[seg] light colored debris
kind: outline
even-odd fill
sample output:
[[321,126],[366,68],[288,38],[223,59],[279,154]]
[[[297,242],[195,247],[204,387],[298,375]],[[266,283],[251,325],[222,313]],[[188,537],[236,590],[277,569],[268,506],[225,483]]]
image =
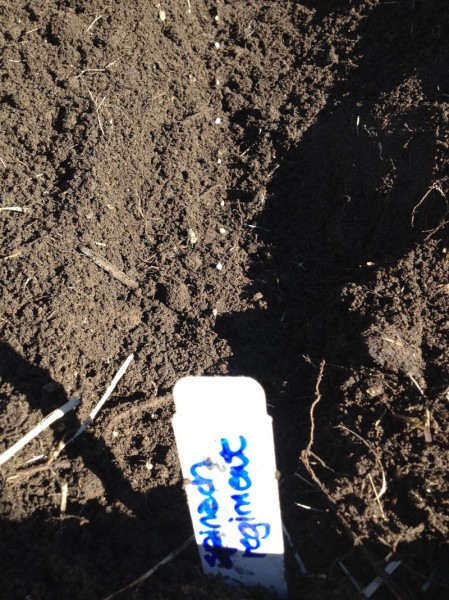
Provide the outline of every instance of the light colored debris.
[[96,416],[110,396],[114,390],[118,383],[125,373],[133,359],[135,355],[129,355],[116,374],[111,383],[102,397],[74,435],[65,443],[61,444],[53,454],[53,461],[65,447],[72,442],[92,424]]
[[223,266],[221,262],[220,262],[216,264],[216,269],[220,271],[223,269]]
[[165,22],[167,17],[166,16],[166,12],[164,10],[160,10],[159,13],[159,17],[162,22]]
[[377,453],[371,445],[361,436],[357,433],[342,424],[336,427],[342,429],[351,434],[361,441],[373,454],[381,472],[382,478],[382,483],[381,488],[378,493],[373,482],[373,486],[375,493],[375,499],[378,503],[380,499],[384,494],[387,490],[387,485],[385,473],[383,466],[379,457]]
[[29,209],[25,207],[15,206],[9,206],[5,207],[0,207],[0,211],[7,211],[11,212],[24,213],[28,211]]
[[72,399],[51,413],[46,417],[36,426],[11,447],[0,455],[0,465],[4,464],[18,452],[27,444],[38,435],[70,411],[80,404],[78,399]]
[[81,247],[80,250],[82,253],[92,259],[93,262],[99,267],[108,273],[114,278],[124,285],[132,289],[139,289],[139,283],[129,277],[111,263],[98,254],[94,252],[88,247]]
[[111,600],[123,592],[132,588],[142,583],[156,572],[158,569],[172,560],[184,551],[194,540],[194,536],[191,536],[182,544],[153,567],[141,576],[128,585],[110,595],[103,600]]
[[[384,582],[378,575],[371,583],[361,590],[361,592],[368,600]],[[385,572],[390,576],[400,565],[402,561],[390,561],[385,568]]]
[[[14,475],[9,476],[6,481],[9,483],[14,481],[19,480],[25,477],[29,477],[37,473],[52,469],[58,468],[63,469],[67,469],[71,467],[71,464],[69,460],[62,460],[57,462],[49,463],[38,465],[17,471]],[[41,456],[44,458],[44,455]]]
[[295,504],[299,507],[309,511],[312,511],[321,513],[325,513],[326,511],[321,509],[317,509],[313,507],[295,502]]
[[295,560],[298,565],[300,571],[303,575],[307,575],[308,572],[302,559],[299,554],[287,529],[284,523],[282,524],[283,531],[288,543],[292,549]]
[[295,472],[294,475],[295,476],[299,478],[303,481],[308,485],[313,488],[314,488],[314,485],[308,480],[302,476],[297,472]]
[[67,508],[68,488],[68,484],[69,483],[65,482],[61,484],[61,496],[60,509],[61,515],[65,513]]
[[85,31],[85,33],[88,33],[91,29],[103,16],[103,15],[99,14],[101,15],[96,16],[95,18],[90,24]]
[[189,241],[192,246],[196,244],[198,242],[198,238],[194,230],[190,228],[189,228],[187,233]]
[[362,592],[360,585],[358,583],[346,567],[342,561],[338,561],[338,563],[343,571],[347,576],[357,591],[360,593]]

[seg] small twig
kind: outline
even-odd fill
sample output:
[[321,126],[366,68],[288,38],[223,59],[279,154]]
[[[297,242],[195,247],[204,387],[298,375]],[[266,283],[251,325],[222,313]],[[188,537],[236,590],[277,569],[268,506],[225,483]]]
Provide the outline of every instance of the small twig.
[[409,373],[408,372],[408,376],[412,382],[416,387],[422,396],[425,398],[425,395],[423,390],[419,384],[413,376]]
[[291,548],[296,562],[298,565],[300,571],[303,575],[307,575],[308,573],[304,563],[298,552],[288,531],[284,523],[282,523],[282,528],[287,541]]
[[164,558],[152,568],[131,583],[110,595],[103,600],[110,600],[123,592],[128,590],[142,583],[151,576],[161,567],[169,562],[184,551],[191,543],[195,539],[194,536],[191,536],[182,544],[179,547]]
[[87,34],[94,25],[97,21],[103,17],[103,15],[99,15],[95,17],[95,18],[88,27],[85,31]]
[[94,263],[108,273],[113,277],[119,281],[124,285],[132,289],[136,289],[140,286],[136,281],[130,278],[111,263],[87,247],[81,247],[80,251],[87,256],[92,259]]
[[86,73],[89,72],[103,72],[107,69],[105,68],[87,68],[83,70],[76,76],[75,75],[75,79],[80,78]]
[[393,594],[396,600],[404,600],[409,598],[406,592],[402,591],[385,571],[379,566],[378,561],[365,546],[362,539],[354,533],[349,523],[341,513],[329,494],[325,487],[316,474],[309,461],[309,457],[314,440],[314,409],[321,399],[319,388],[321,381],[325,363],[322,361],[317,381],[315,401],[313,403],[310,410],[311,428],[311,433],[307,447],[301,454],[301,458],[304,465],[310,476],[323,495],[326,501],[339,523],[354,545],[358,547],[367,561]]
[[55,410],[46,417],[41,422],[10,448],[0,455],[0,466],[11,458],[24,447],[24,446],[56,421],[64,416],[68,412],[75,408],[79,403],[79,399],[71,399],[61,407]]
[[97,102],[94,97],[90,89],[86,86],[91,99],[95,106],[99,128],[104,138],[105,134],[100,115],[99,111],[106,98],[106,96],[102,98],[100,102]]
[[108,424],[104,432],[104,437],[106,438],[112,433],[114,429],[120,421],[129,416],[137,412],[150,409],[154,410],[163,406],[169,403],[172,399],[170,395],[159,398],[153,398],[137,404],[133,405],[129,408],[121,412],[117,415],[112,418]]
[[370,473],[369,472],[368,477],[374,492],[375,496],[375,499],[377,502],[382,516],[385,520],[385,514],[383,510],[383,508],[380,502],[381,492],[382,490],[378,493],[373,480],[373,479]]
[[71,467],[71,462],[65,458],[64,460],[60,460],[51,464],[47,463],[19,470],[13,475],[7,477],[6,482],[13,482],[21,478],[27,478],[37,473],[56,468],[63,469],[67,469]]
[[[425,419],[424,424],[425,425],[421,426],[424,432],[424,436],[426,443],[432,443],[432,437],[430,423],[431,416],[430,411],[426,405],[425,410]],[[427,403],[427,399],[422,389],[418,383],[412,375],[408,374],[409,377],[412,382],[417,388]]]
[[442,197],[446,199],[446,196],[442,189],[441,184],[438,182],[434,182],[430,187],[424,195],[412,210],[411,224],[412,228],[414,225],[415,214],[418,209],[423,203],[432,191],[438,191],[441,195]]
[[361,436],[357,433],[347,427],[343,425],[340,425],[336,427],[346,431],[352,434],[364,444],[373,454],[382,474],[382,485],[381,489],[378,494],[375,490],[376,500],[379,500],[385,493],[387,489],[386,477],[384,469],[379,457],[373,447]]
[[89,414],[88,418],[85,420],[73,436],[65,443],[61,444],[53,454],[52,460],[55,460],[60,453],[92,424],[97,414],[113,392],[118,383],[125,373],[134,356],[133,354],[130,354],[118,371],[104,394],[100,400]]
[[320,366],[315,388],[315,399],[311,406],[310,411],[310,419],[311,423],[310,430],[309,441],[307,446],[303,453],[307,458],[307,463],[313,445],[314,439],[315,422],[314,421],[314,412],[317,405],[321,399],[320,387],[323,376],[324,369],[325,365],[324,359],[320,364]]

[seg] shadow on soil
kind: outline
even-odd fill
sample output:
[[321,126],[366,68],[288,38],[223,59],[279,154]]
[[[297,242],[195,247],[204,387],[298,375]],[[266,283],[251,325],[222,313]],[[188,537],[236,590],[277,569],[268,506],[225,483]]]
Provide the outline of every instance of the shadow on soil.
[[[281,495],[287,524],[301,519],[301,512],[291,512],[299,458],[309,439],[311,402],[314,398],[319,362],[325,358],[328,365],[322,385],[319,431],[315,426],[315,445],[318,455],[330,456],[337,471],[345,472],[345,460],[333,425],[340,422],[343,407],[340,386],[355,371],[372,364],[361,335],[372,321],[350,314],[344,304],[343,288],[352,282],[362,287],[375,279],[376,271],[393,265],[440,224],[448,208],[437,191],[430,193],[411,221],[414,208],[434,183],[435,128],[430,107],[438,84],[449,85],[441,36],[447,33],[447,19],[442,2],[417,3],[413,12],[409,3],[379,5],[369,14],[359,31],[361,42],[356,51],[362,58],[350,77],[334,87],[315,125],[306,131],[299,145],[286,153],[278,147],[279,166],[270,184],[263,213],[258,217],[258,252],[252,256],[250,296],[261,293],[266,307],[228,315],[221,317],[217,325],[219,336],[228,340],[234,353],[229,365],[232,374],[252,376],[264,386],[274,421],[278,466],[283,476]],[[305,530],[293,525],[307,553],[304,560],[316,568],[332,565],[330,576],[338,571],[337,559],[352,549],[342,539],[329,515],[318,515]],[[407,556],[416,556],[416,563],[428,577],[434,571],[431,562],[424,567],[424,556],[444,556],[437,541],[426,548],[424,541],[407,544]],[[416,101],[404,106],[402,96],[413,79],[429,102]],[[419,598],[420,579],[403,588],[404,598]],[[390,116],[389,107],[394,113],[393,133],[382,134]],[[425,597],[438,597],[442,590],[434,586]],[[402,583],[411,575],[404,570],[395,576]],[[363,573],[364,566],[358,563],[356,572]],[[330,543],[329,531],[335,532]]]
[[[368,360],[360,339],[366,325],[348,316],[339,298],[342,287],[353,280],[362,285],[373,276],[369,261],[377,266],[392,264],[426,235],[422,231],[436,226],[442,214],[438,196],[431,194],[412,228],[409,221],[413,208],[432,183],[433,130],[425,108],[412,107],[399,117],[396,136],[384,139],[372,111],[382,94],[389,93],[413,73],[421,80],[425,93],[433,82],[430,70],[419,72],[419,59],[425,47],[438,54],[434,31],[441,31],[443,2],[429,2],[414,18],[415,36],[410,40],[410,3],[393,4],[386,26],[385,6],[378,6],[362,26],[360,52],[363,58],[352,76],[332,90],[324,111],[296,148],[284,155],[269,189],[265,211],[260,216],[259,225],[270,232],[263,234],[263,246],[254,257],[251,273],[255,291],[262,292],[269,308],[219,318],[218,331],[233,346],[232,373],[253,376],[264,385],[273,412],[279,465],[286,482],[297,468],[300,451],[306,446],[309,433],[309,410],[314,394],[318,363],[323,359],[351,370]],[[101,479],[108,499],[124,504],[130,516],[94,504],[79,507],[79,515],[63,518],[35,514],[28,522],[1,522],[2,586],[6,597],[37,600],[64,597],[97,599],[141,575],[159,557],[174,549],[166,530],[178,531],[180,544],[190,535],[184,499],[180,488],[157,489],[145,496],[135,492],[116,466],[106,444],[87,433],[68,452],[69,459],[80,455],[86,467]],[[62,388],[50,398],[42,396],[42,386],[52,381],[47,372],[26,362],[6,344],[0,343],[0,377],[26,396],[31,407],[48,411],[67,400]],[[189,571],[192,582],[198,574],[196,551],[193,545],[182,559],[178,571],[169,566],[152,583],[152,598],[164,598],[164,586],[169,580],[171,591],[180,572],[185,598],[201,597],[189,593]],[[324,524],[335,530],[332,518],[327,515],[317,517],[314,530],[304,531],[305,541],[314,539],[309,556],[323,554],[329,564],[349,549],[344,540],[329,549],[326,535],[319,536]],[[320,430],[318,444],[335,445],[332,423],[337,410],[340,370],[328,370],[325,377],[327,426]],[[437,551],[414,543],[408,551],[416,551],[417,562]],[[8,580],[9,568],[23,563],[23,578],[19,581]],[[308,584],[309,598],[327,597],[312,594],[324,584],[315,579]],[[21,556],[9,553],[8,541],[13,536],[25,540],[15,546]],[[290,499],[290,484],[280,484],[284,506]],[[355,128],[357,114],[362,118],[358,136]],[[436,559],[423,569],[430,575]],[[447,72],[437,74],[447,86]],[[72,415],[71,430],[80,425]],[[331,583],[335,568],[328,573]],[[391,176],[391,186],[383,183]]]
[[[148,494],[137,493],[115,465],[114,457],[102,438],[98,439],[87,431],[64,454],[71,460],[81,459],[85,467],[99,478],[105,490],[106,507],[95,500],[81,505],[70,501],[70,514],[60,517],[59,508],[55,507],[54,515],[36,511],[28,521],[18,522],[4,518],[0,524],[0,552],[2,567],[0,581],[3,597],[10,599],[33,600],[60,598],[70,592],[72,598],[98,599],[136,579],[158,560],[173,551],[172,530],[176,530],[180,544],[191,535],[187,510],[181,485],[154,489]],[[16,391],[24,395],[32,408],[47,414],[67,401],[65,390],[52,379],[47,370],[32,365],[5,343],[0,341],[0,380],[11,384]],[[58,439],[77,430],[80,423],[73,413],[57,423],[58,430],[55,434],[55,448]],[[71,478],[70,468],[56,472],[49,471],[34,489],[37,495],[46,495],[45,486],[59,476]],[[164,583],[169,574],[176,581],[176,572],[167,567],[155,583],[154,592],[157,597],[164,597]],[[199,571],[197,558],[193,545],[184,554],[189,560],[192,579]],[[22,565],[22,578],[18,581],[16,577],[18,564]],[[182,584],[189,582],[188,569],[184,569]],[[10,545],[7,541],[13,538],[24,541]],[[20,479],[17,483],[2,482],[2,485],[21,485]],[[32,485],[32,479],[24,480],[26,485]]]

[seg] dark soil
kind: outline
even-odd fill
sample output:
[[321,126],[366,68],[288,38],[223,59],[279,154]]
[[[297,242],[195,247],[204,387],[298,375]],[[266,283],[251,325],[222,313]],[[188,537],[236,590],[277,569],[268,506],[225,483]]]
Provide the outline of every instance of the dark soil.
[[[292,599],[360,598],[342,564],[362,588],[392,559],[403,562],[372,598],[439,599],[449,596],[448,400],[449,396],[449,217],[447,197],[449,190],[449,15],[445,0],[301,0],[190,0],[170,1],[1,0],[1,207],[22,207],[26,212],[0,211],[0,420],[2,449],[8,447],[69,396],[82,399],[77,413],[33,441],[1,469],[1,596],[8,599],[102,599],[133,581],[185,541],[192,533],[171,425],[173,384],[184,374],[253,375],[265,388],[274,422],[283,519],[309,574],[304,576],[287,548],[286,572]],[[261,590],[233,590],[202,576],[196,549],[193,545],[136,589],[121,594],[122,598],[268,598]],[[59,439],[73,432],[98,400],[124,358],[133,351],[136,360],[91,429],[66,449],[71,466],[8,480],[34,456],[51,454]],[[139,283],[136,291],[122,284],[79,251],[86,245]],[[301,456],[309,441],[314,398],[314,436],[310,463],[319,484],[314,484]],[[67,512],[60,514],[61,485],[69,489]],[[387,489],[377,503],[372,485],[381,489],[383,467]],[[315,395],[321,361],[325,367]]]

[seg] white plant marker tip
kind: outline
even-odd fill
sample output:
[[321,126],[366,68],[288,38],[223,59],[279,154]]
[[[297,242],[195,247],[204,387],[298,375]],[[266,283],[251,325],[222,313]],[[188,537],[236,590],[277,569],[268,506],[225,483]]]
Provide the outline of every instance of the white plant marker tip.
[[284,575],[284,549],[271,418],[267,415],[264,391],[255,380],[244,377],[186,377],[175,384],[174,395],[176,409],[173,424],[195,536],[204,572],[211,575],[221,575],[230,585],[264,586],[286,599],[287,591]]

